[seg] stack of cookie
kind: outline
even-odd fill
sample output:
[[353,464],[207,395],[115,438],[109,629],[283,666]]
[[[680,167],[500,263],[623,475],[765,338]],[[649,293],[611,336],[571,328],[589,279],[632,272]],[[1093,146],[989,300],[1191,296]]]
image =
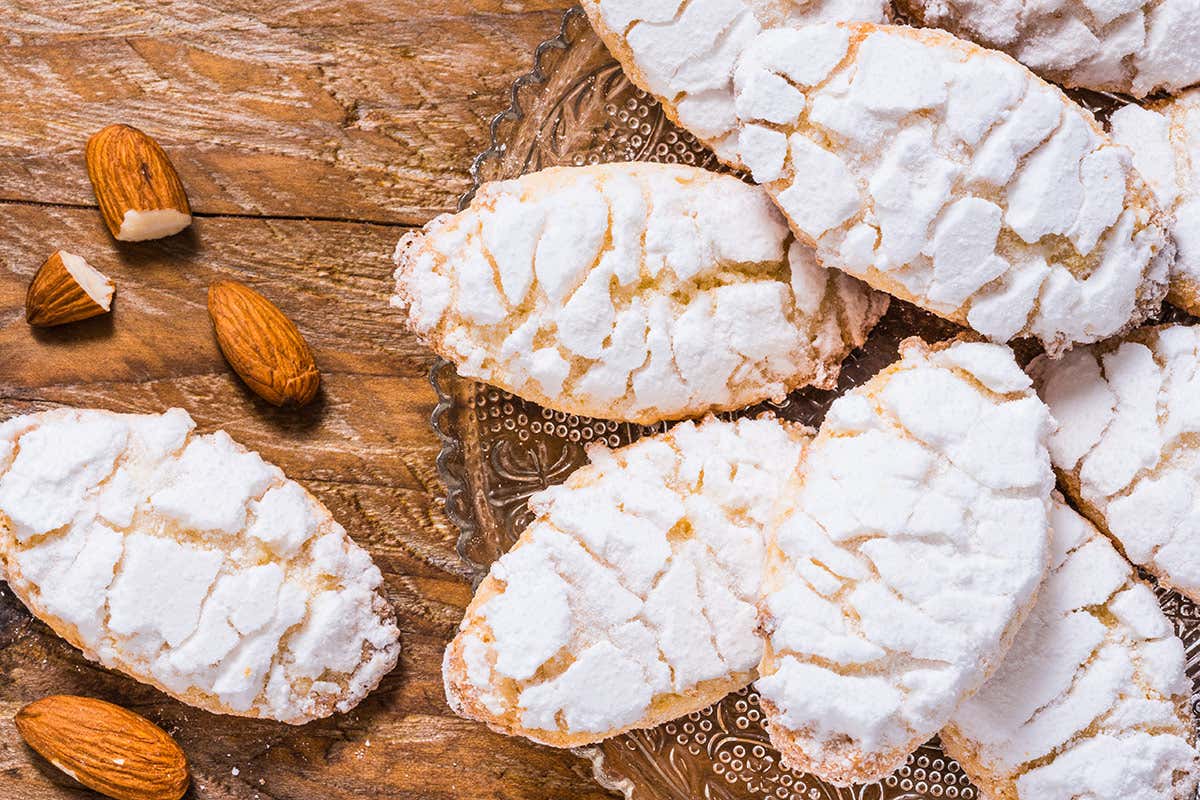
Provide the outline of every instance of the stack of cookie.
[[[1200,336],[1189,326],[1141,327],[1165,299],[1196,312],[1200,241],[1187,222],[1200,214],[1192,141],[1200,141],[1200,104],[1190,95],[1118,112],[1111,135],[1046,77],[1067,85],[1143,94],[1200,83],[1200,30],[1192,0],[1113,4],[949,1],[905,4],[907,14],[1005,52],[938,30],[887,25],[891,11],[877,0],[583,0],[594,26],[633,81],[754,185],[686,167],[634,164],[555,169],[484,187],[465,212],[439,218],[398,245],[395,301],[413,331],[468,375],[563,412],[642,423],[696,418],[781,397],[801,386],[834,387],[842,359],[862,343],[893,297],[963,325],[964,335],[948,343],[904,342],[898,362],[834,402],[818,432],[772,418],[688,421],[615,452],[594,445],[590,465],[531,500],[534,521],[481,585],[443,662],[447,696],[455,710],[503,732],[565,748],[693,712],[754,681],[783,761],[839,786],[885,777],[936,732],[987,798],[1192,798],[1200,773],[1183,648],[1133,564],[1195,600],[1200,590]],[[1045,353],[1023,369],[1007,343],[1022,338]]]

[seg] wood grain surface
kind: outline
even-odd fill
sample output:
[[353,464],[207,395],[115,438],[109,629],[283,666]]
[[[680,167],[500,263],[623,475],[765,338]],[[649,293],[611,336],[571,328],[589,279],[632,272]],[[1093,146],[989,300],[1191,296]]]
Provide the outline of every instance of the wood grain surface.
[[[206,714],[88,662],[36,620],[0,584],[0,800],[95,798],[24,747],[10,721],[20,705],[60,691],[101,697],[141,712],[174,734],[191,759],[195,778],[189,797],[211,800],[341,800],[345,798],[607,798],[590,777],[590,765],[569,754],[502,737],[450,714],[440,682],[440,655],[471,595],[467,576],[453,549],[457,532],[444,516],[435,462],[438,447],[427,421],[435,399],[426,379],[432,355],[402,331],[388,304],[390,252],[404,228],[451,209],[469,182],[468,165],[487,142],[489,117],[507,106],[511,81],[530,67],[533,48],[558,30],[562,0],[178,0],[5,0],[0,12],[0,418],[62,404],[154,413],[175,405],[189,410],[204,431],[221,427],[311,489],[375,558],[399,616],[404,648],[401,665],[358,710],[301,727]],[[215,344],[205,306],[207,285],[226,276],[243,281],[272,299],[304,331],[324,375],[321,395],[303,412],[276,410],[249,393],[226,366]],[[102,225],[82,161],[88,135],[114,121],[140,126],[165,146],[186,185],[197,220],[185,233],[156,243],[116,243]],[[79,253],[116,281],[114,314],[60,329],[33,330],[23,322],[24,291],[38,265],[57,247]]]

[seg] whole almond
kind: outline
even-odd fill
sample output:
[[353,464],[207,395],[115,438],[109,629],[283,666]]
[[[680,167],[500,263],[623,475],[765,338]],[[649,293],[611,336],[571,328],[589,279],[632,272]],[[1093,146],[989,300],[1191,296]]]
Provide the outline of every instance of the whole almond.
[[313,399],[319,387],[320,377],[310,349],[296,326],[273,304],[259,293],[238,282],[224,281],[213,284],[209,289],[208,306],[218,344],[227,361],[244,382],[259,396],[276,406],[304,406]]
[[60,250],[54,253],[39,269],[30,285],[26,295],[26,320],[31,325],[39,327],[58,325],[91,318],[110,311],[114,289],[112,281],[88,264],[82,257]]
[[178,745],[165,731],[139,715],[113,704],[90,698],[67,695],[55,695],[31,703],[18,712],[14,720],[19,732],[29,746],[61,770],[82,784],[115,800],[179,800],[188,789],[189,779],[186,757]]
[[114,238],[124,241],[141,241],[160,238],[178,233],[191,223],[191,213],[185,190],[172,164],[163,149],[145,133],[128,125],[113,124],[94,134],[87,143],[85,156],[88,173],[104,220]]

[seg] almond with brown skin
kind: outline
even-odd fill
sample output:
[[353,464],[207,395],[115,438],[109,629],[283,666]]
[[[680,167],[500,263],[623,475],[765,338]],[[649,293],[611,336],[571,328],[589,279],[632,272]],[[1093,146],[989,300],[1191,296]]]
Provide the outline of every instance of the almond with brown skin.
[[55,695],[30,703],[17,713],[15,723],[21,736],[31,748],[78,782],[115,800],[179,800],[188,789],[189,775],[186,757],[178,745],[165,731],[139,715],[113,704],[90,698],[67,695]]
[[171,162],[161,147],[142,131],[127,125],[113,124],[94,134],[88,141],[85,156],[88,173],[104,220],[114,238],[123,241],[142,241],[170,236],[186,228],[191,222],[190,206],[183,186]]
[[115,289],[111,280],[88,264],[82,257],[60,250],[54,253],[39,269],[29,287],[26,297],[26,320],[31,325],[39,327],[60,325],[99,316],[109,311]]
[[259,293],[238,282],[224,281],[213,284],[209,290],[208,307],[220,349],[233,369],[256,394],[276,406],[304,406],[313,399],[319,387],[320,376],[309,347],[296,326],[273,304]]

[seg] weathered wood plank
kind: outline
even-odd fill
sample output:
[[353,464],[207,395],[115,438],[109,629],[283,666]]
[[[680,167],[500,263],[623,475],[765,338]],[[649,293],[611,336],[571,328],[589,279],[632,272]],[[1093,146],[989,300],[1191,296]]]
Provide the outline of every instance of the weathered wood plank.
[[[353,713],[299,727],[206,714],[88,662],[36,620],[0,584],[0,798],[51,800],[95,798],[25,748],[10,721],[19,706],[48,693],[78,691],[137,709],[175,733],[192,760],[196,784],[189,796],[209,800],[307,800],[311,798],[604,798],[585,763],[573,756],[496,735],[450,714],[440,686],[440,654],[471,596],[464,568],[453,550],[457,531],[445,518],[434,460],[439,447],[426,422],[435,398],[425,378],[432,356],[400,327],[387,303],[391,250],[404,227],[451,208],[468,184],[469,159],[487,143],[487,121],[508,104],[508,86],[531,65],[532,48],[557,30],[562,0],[452,0],[381,3],[359,0],[184,0],[172,3],[95,0],[11,0],[0,22],[0,249],[0,418],[61,404],[146,412],[184,406],[205,430],[222,427],[309,487],[379,563],[405,639],[402,665]],[[81,155],[87,135],[113,120],[139,125],[152,133],[173,155],[199,217],[188,233],[159,242],[120,245],[109,238],[95,210]],[[205,310],[207,285],[226,276],[245,281],[273,299],[305,332],[324,375],[319,400],[300,413],[274,410],[247,392],[223,363]],[[33,331],[23,321],[24,290],[37,266],[56,247],[82,254],[118,283],[114,314],[59,330]]]
[[21,704],[53,692],[83,693],[117,702],[151,718],[173,734],[190,757],[195,785],[189,797],[219,800],[410,798],[504,798],[551,797],[596,798],[608,796],[586,777],[586,764],[567,755],[501,738],[472,723],[447,715],[438,673],[444,639],[406,632],[403,662],[365,702],[349,714],[296,727],[262,721],[212,715],[165,699],[156,691],[82,661],[72,649],[23,612],[6,588],[0,588],[0,671],[10,682],[0,686],[0,797],[27,800],[81,800],[94,797],[23,746],[10,720]]
[[[300,728],[212,715],[182,706],[151,689],[93,666],[28,614],[7,590],[0,591],[0,797],[36,800],[91,797],[22,746],[11,725],[12,714],[24,703],[53,692],[81,692],[126,704],[162,723],[178,736],[196,769],[196,797],[224,800],[390,797],[604,797],[578,758],[499,736],[451,715],[440,684],[440,655],[471,596],[467,575],[453,548],[458,531],[445,519],[434,461],[439,447],[427,423],[435,398],[425,376],[432,356],[399,327],[396,313],[388,307],[390,251],[403,229],[393,226],[250,218],[199,218],[189,234],[153,243],[117,244],[109,238],[95,210],[0,202],[0,385],[0,418],[62,403],[127,411],[159,411],[174,404],[188,409],[205,431],[221,427],[307,485],[377,560],[404,633],[404,663],[358,711]],[[244,390],[216,349],[205,305],[207,285],[221,276],[242,279],[264,292],[297,322],[312,346],[324,377],[319,401],[299,412],[274,410]],[[118,283],[114,315],[58,330],[34,331],[23,322],[24,288],[44,256],[58,246],[82,253]]]
[[[153,243],[119,243],[110,239],[95,210],[0,203],[0,349],[9,355],[0,366],[0,382],[9,390],[76,382],[142,382],[220,372],[223,362],[210,333],[206,302],[208,284],[220,278],[242,279],[267,295],[298,323],[316,352],[325,352],[320,366],[331,372],[422,377],[431,361],[428,352],[400,330],[398,314],[389,307],[391,252],[403,229],[387,226],[246,218],[197,219],[185,233]],[[69,328],[34,331],[23,323],[23,297],[30,278],[47,255],[58,247],[78,253],[117,282],[117,292],[113,315]]]
[[5,5],[0,70],[0,198],[81,205],[94,202],[81,157],[86,138],[105,124],[118,121],[143,127],[170,153],[199,213],[298,216],[421,224],[435,213],[450,209],[467,186],[470,159],[487,145],[489,119],[506,106],[512,79],[530,68],[534,46],[555,32],[565,3],[544,0],[358,3],[320,1],[121,3],[96,0],[50,3],[21,0]]

